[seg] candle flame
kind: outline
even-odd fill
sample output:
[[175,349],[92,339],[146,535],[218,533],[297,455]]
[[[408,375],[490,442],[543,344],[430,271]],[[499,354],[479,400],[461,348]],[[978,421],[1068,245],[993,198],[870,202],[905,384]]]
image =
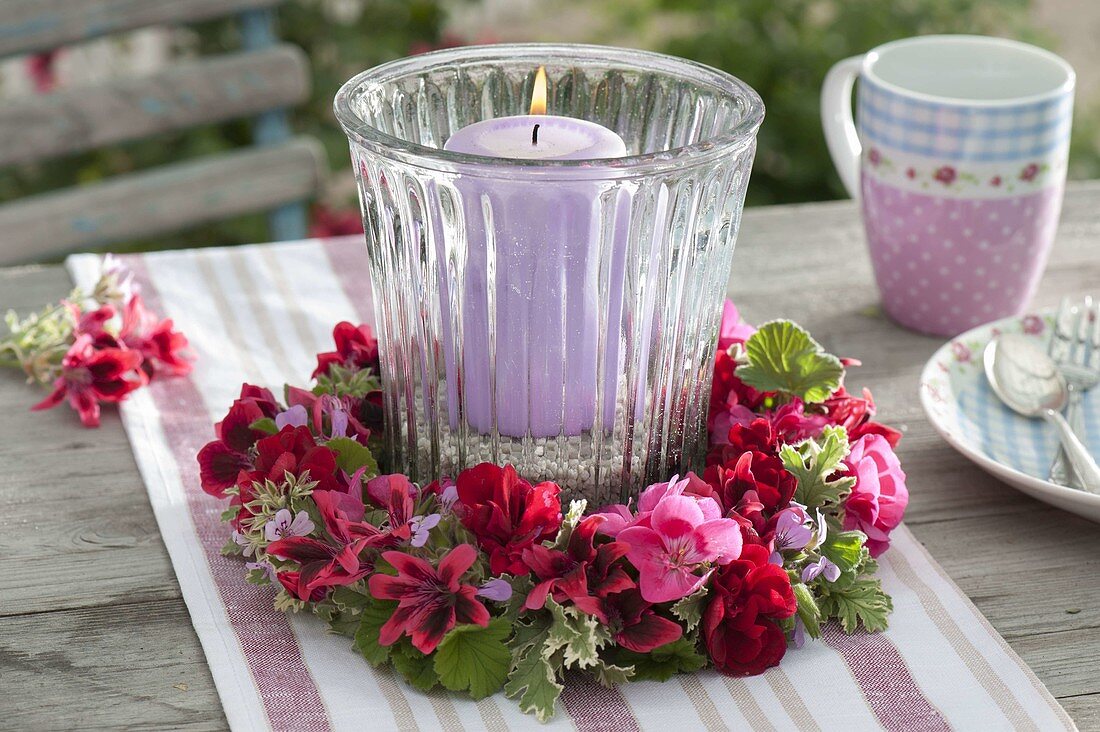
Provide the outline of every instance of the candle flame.
[[534,115],[542,115],[546,114],[547,104],[547,84],[545,68],[540,66],[535,77],[529,114]]

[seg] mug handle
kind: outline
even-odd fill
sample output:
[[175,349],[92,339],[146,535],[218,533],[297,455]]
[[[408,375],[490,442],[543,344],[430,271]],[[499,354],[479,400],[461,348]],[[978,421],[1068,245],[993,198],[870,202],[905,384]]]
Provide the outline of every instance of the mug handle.
[[840,178],[851,198],[859,200],[859,191],[861,146],[852,112],[852,94],[855,80],[859,74],[865,56],[861,55],[845,59],[835,64],[826,75],[821,92],[821,118],[827,146]]

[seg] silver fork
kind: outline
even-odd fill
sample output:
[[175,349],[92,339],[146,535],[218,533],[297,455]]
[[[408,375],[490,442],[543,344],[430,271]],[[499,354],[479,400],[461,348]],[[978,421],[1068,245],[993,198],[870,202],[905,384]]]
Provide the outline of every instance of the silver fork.
[[[1063,299],[1055,319],[1055,326],[1050,345],[1050,355],[1058,365],[1067,382],[1069,397],[1065,416],[1075,433],[1084,440],[1085,431],[1083,403],[1084,392],[1100,384],[1100,303],[1089,296],[1082,301],[1071,301],[1067,298]],[[1080,483],[1063,451],[1060,447],[1050,470],[1050,478],[1054,483],[1081,488]]]

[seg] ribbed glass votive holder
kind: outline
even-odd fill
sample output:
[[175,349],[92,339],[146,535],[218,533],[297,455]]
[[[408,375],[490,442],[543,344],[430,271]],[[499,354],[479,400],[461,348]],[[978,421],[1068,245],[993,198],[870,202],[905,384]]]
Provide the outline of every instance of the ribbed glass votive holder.
[[[695,63],[652,53],[590,46],[533,44],[472,47],[426,54],[378,66],[347,81],[336,97],[335,111],[350,140],[364,220],[380,350],[389,466],[424,482],[481,462],[511,463],[529,480],[554,480],[570,494],[600,503],[624,499],[646,484],[698,466],[706,445],[706,421],[719,319],[763,107],[756,92],[732,76]],[[443,150],[452,134],[474,122],[527,113],[537,67],[547,68],[550,114],[598,122],[623,137],[626,157],[584,160],[540,160],[487,157]]]

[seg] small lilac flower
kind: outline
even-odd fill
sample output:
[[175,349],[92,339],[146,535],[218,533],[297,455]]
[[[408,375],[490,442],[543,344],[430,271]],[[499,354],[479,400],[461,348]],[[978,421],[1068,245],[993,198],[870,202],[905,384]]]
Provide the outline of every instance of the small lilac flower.
[[791,507],[783,510],[778,516],[773,542],[773,552],[769,559],[770,563],[782,566],[783,561],[781,552],[787,550],[801,550],[812,540],[813,530],[807,525],[809,518],[804,509],[798,504],[792,503]]
[[287,426],[298,427],[307,425],[308,421],[308,413],[304,405],[298,404],[291,407],[285,411],[275,416],[275,422],[276,426],[280,431]]
[[304,537],[313,532],[315,526],[306,511],[299,511],[297,515],[292,517],[291,512],[286,508],[278,510],[273,519],[268,522],[265,527],[265,538],[270,542],[291,537]]
[[430,530],[438,525],[442,518],[440,514],[436,513],[425,516],[413,516],[410,522],[410,529],[412,533],[410,544],[414,547],[423,547],[428,541]]
[[795,619],[795,623],[793,631],[792,644],[796,649],[802,648],[805,644],[807,636],[805,626],[800,617],[796,616]]
[[244,557],[245,556],[251,556],[255,548],[248,538],[237,530],[232,531],[232,539],[238,546],[242,547]]
[[499,602],[504,602],[510,599],[513,593],[513,589],[509,581],[499,578],[489,580],[485,583],[477,590],[476,594],[485,598]]
[[439,500],[442,508],[447,511],[451,511],[454,504],[458,499],[458,494],[457,487],[453,480],[448,478],[444,478],[439,482],[443,488],[439,496]]
[[256,570],[262,570],[269,581],[274,583],[277,579],[277,575],[275,570],[271,563],[266,561],[262,561],[260,562],[246,562],[245,566],[249,571]]
[[347,412],[342,409],[335,409],[331,414],[331,438],[342,437],[346,437],[348,433],[349,418]]
[[807,565],[803,570],[801,578],[805,584],[815,579],[822,574],[828,582],[833,582],[837,580],[841,573],[840,568],[826,557],[822,556],[817,562]]

